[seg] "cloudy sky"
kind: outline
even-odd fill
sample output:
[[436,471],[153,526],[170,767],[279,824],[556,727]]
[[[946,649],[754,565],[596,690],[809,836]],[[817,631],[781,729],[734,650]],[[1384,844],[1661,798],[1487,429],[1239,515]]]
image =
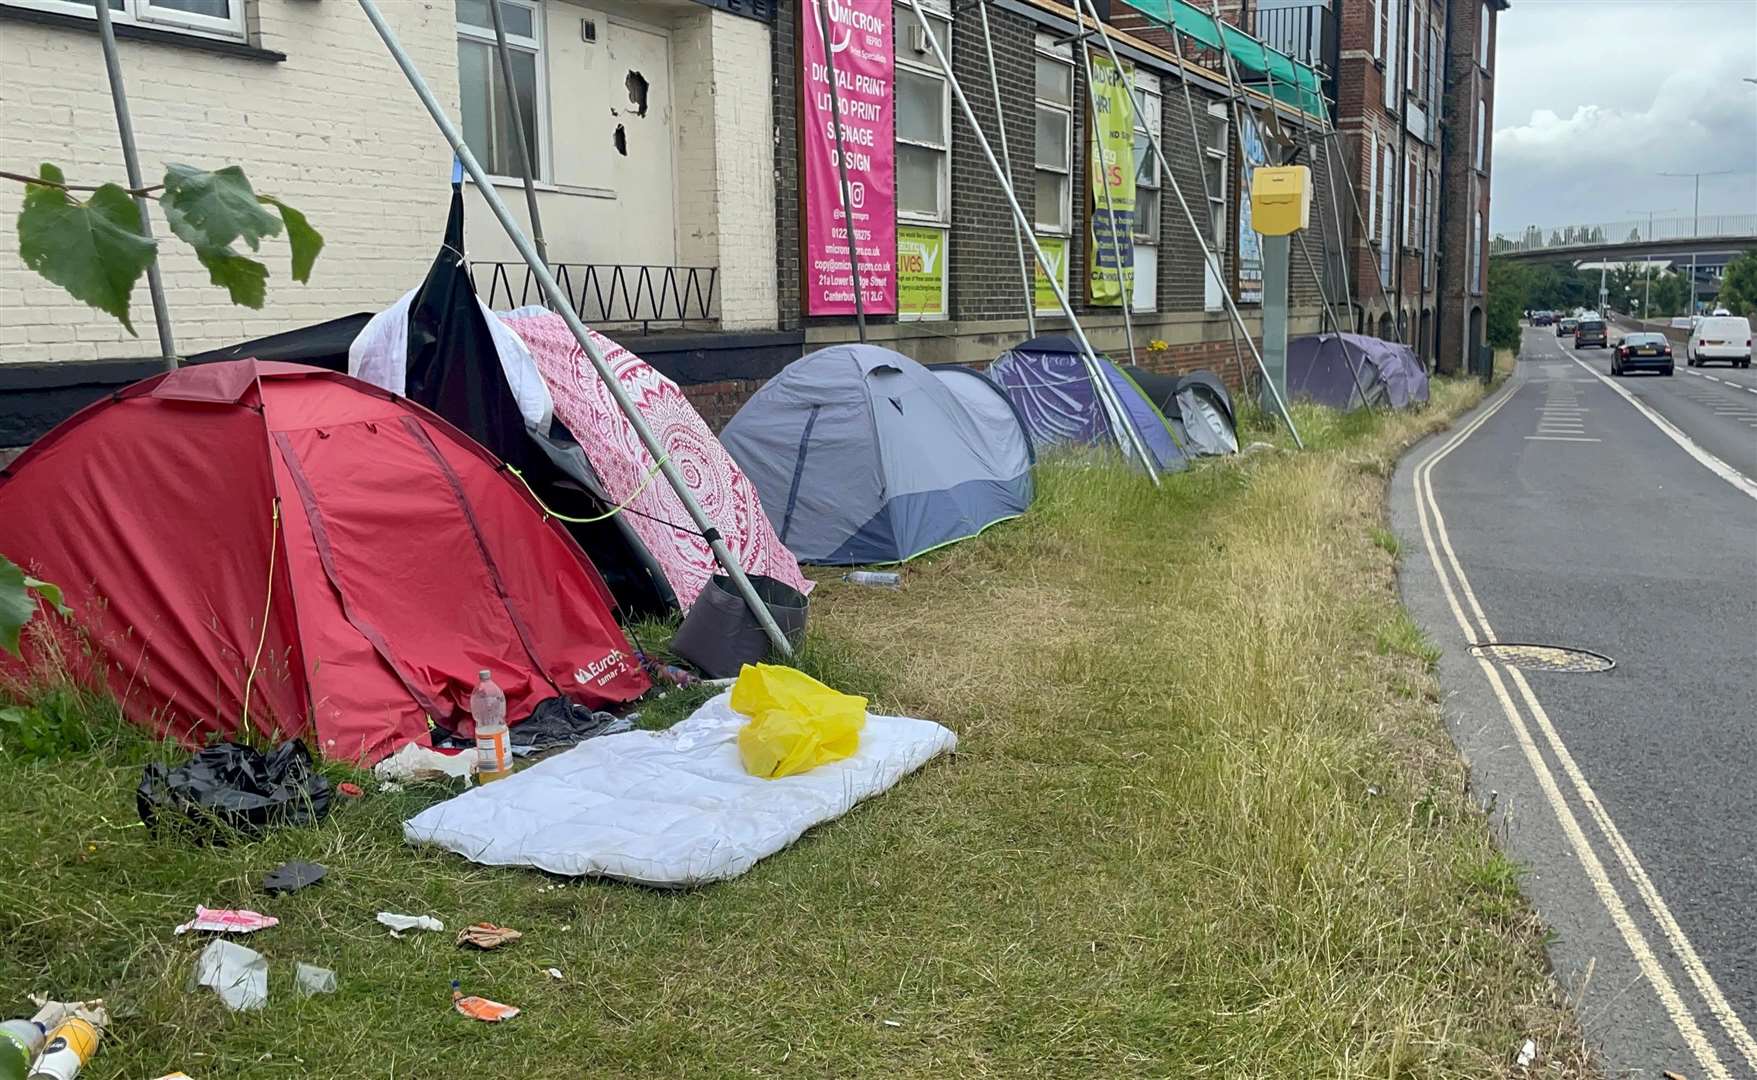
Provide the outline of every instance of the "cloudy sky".
[[1492,228],[1515,237],[1529,224],[1551,225],[1637,219],[1647,208],[1685,217],[1692,210],[1692,180],[1658,177],[1654,173],[1737,170],[1736,174],[1702,179],[1702,212],[1757,212],[1757,86],[1741,80],[1757,77],[1757,0],[1516,0],[1500,17],[1496,77]]

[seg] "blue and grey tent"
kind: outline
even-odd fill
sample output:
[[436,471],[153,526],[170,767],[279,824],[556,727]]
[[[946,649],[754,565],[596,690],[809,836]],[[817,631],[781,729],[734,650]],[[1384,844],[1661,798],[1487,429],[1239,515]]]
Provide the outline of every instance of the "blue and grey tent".
[[767,382],[739,411],[721,434],[722,444],[757,487],[765,510],[781,539],[802,562],[842,565],[900,562],[1024,512],[1032,498],[1030,441],[1004,399],[991,403],[981,396],[990,385],[978,375],[954,391],[947,381],[967,376],[937,375],[911,359],[875,345],[839,345],[822,349],[796,360]]
[[1238,452],[1236,418],[1230,396],[1222,380],[1211,371],[1199,370],[1179,375],[1162,374],[1131,366],[1124,371],[1157,406],[1181,438],[1180,443],[1191,455],[1224,455]]

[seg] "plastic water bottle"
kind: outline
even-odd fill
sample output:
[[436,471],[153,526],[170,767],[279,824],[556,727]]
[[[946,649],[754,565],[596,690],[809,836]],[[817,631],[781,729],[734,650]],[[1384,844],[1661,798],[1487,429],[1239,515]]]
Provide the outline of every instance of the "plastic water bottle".
[[102,1034],[101,1029],[83,1017],[69,1016],[50,1033],[41,1055],[29,1076],[29,1080],[72,1080],[95,1054]]
[[843,580],[852,584],[893,589],[901,589],[901,579],[900,574],[893,572],[871,571],[854,571],[845,575]]
[[46,1033],[43,1025],[35,1021],[18,1019],[0,1023],[0,1080],[24,1080],[31,1063],[46,1040]]
[[470,710],[475,723],[475,736],[478,759],[478,777],[481,782],[489,782],[510,774],[512,761],[509,730],[505,721],[506,703],[504,693],[492,680],[490,670],[484,669],[479,672],[479,683],[471,695]]

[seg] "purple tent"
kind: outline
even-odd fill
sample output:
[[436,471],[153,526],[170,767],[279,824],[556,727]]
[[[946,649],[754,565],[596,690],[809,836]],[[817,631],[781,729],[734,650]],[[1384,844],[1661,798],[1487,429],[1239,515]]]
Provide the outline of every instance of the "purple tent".
[[1409,346],[1362,335],[1329,333],[1297,338],[1289,341],[1287,383],[1290,398],[1308,400],[1343,410],[1386,403],[1400,409],[1428,401],[1429,389],[1427,370]]
[[[1004,390],[1018,412],[1034,445],[1041,448],[1063,443],[1094,444],[1111,440],[1109,418],[1098,400],[1078,343],[1064,335],[1038,336],[1000,355],[986,374]],[[1189,463],[1163,415],[1136,383],[1107,358],[1099,356],[1099,367],[1160,470],[1179,470]]]

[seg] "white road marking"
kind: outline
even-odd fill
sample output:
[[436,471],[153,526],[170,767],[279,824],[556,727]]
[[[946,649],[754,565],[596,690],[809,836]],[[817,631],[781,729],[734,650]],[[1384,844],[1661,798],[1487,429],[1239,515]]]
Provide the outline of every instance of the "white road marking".
[[1699,445],[1675,425],[1619,385],[1597,372],[1589,366],[1576,360],[1578,364],[1631,404],[1675,443],[1712,472],[1752,499],[1757,500],[1757,483]]
[[[1598,898],[1630,950],[1637,965],[1652,986],[1673,1023],[1703,1069],[1716,1080],[1731,1080],[1731,1075],[1684,1002],[1674,984],[1626,907],[1570,806],[1501,678],[1501,666],[1478,656],[1477,661],[1501,705],[1523,753]],[[1480,606],[1460,568],[1445,531],[1444,522],[1432,492],[1431,475],[1433,468],[1513,398],[1515,391],[1493,404],[1414,469],[1413,481],[1423,540],[1451,611],[1467,641],[1480,640],[1461,606],[1434,539],[1436,528],[1472,608],[1480,615]]]
[[1563,442],[1596,443],[1602,439],[1591,437],[1572,437],[1547,435],[1524,436],[1527,441],[1552,441]]

